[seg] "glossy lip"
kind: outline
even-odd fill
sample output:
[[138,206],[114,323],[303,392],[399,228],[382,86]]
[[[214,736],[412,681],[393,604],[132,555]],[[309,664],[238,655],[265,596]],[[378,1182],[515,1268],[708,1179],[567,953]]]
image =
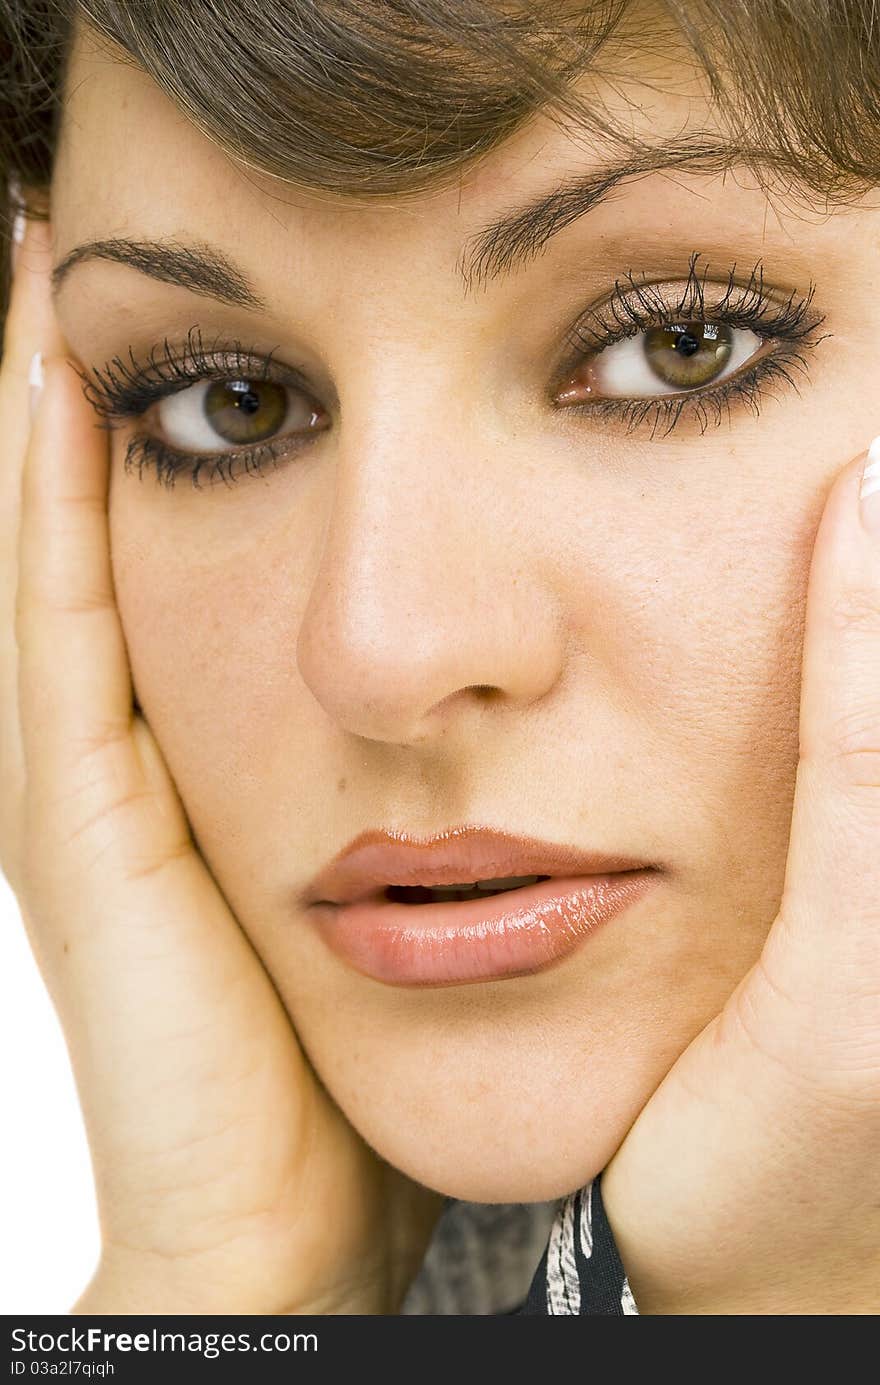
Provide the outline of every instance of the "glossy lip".
[[[541,971],[568,955],[605,922],[641,897],[661,875],[655,867],[629,857],[590,852],[468,825],[424,840],[385,830],[362,833],[318,875],[302,898],[324,942],[354,969],[377,980],[396,986],[438,986],[504,979]],[[481,899],[413,905],[385,899],[384,890],[390,884],[427,886],[532,874],[549,875],[553,878]]]
[[381,894],[389,884],[431,886],[487,879],[538,874],[562,877],[597,875],[644,868],[650,864],[624,855],[581,850],[531,837],[520,836],[470,824],[419,839],[401,831],[379,829],[362,832],[313,879],[303,898],[306,906],[324,902],[347,904]]

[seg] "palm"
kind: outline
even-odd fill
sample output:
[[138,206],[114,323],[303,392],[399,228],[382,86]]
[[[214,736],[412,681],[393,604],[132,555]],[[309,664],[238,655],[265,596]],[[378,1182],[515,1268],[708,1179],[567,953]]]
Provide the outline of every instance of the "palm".
[[[87,771],[120,787],[115,806],[89,816],[87,826],[65,822],[93,878],[79,882],[80,897],[124,900],[125,927],[111,906],[85,922],[68,954],[68,967],[91,980],[87,1023],[68,979],[56,1000],[63,1015],[90,1133],[100,1202],[117,1253],[168,1257],[237,1287],[229,1310],[292,1311],[366,1293],[373,1282],[383,1287],[393,1243],[404,1273],[423,1247],[421,1227],[434,1197],[386,1167],[358,1136],[316,1080],[275,990],[192,842],[183,808],[147,723],[136,717],[130,746],[107,745]],[[108,840],[116,844],[112,861],[100,845]]]

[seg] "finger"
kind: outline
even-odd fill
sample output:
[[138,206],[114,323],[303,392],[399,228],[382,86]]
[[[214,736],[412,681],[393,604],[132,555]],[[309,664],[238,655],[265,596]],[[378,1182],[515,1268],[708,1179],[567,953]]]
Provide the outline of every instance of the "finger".
[[[212,924],[218,938],[227,912],[206,872],[198,868],[186,818],[160,752],[144,722],[134,712],[128,653],[114,592],[107,507],[110,463],[108,434],[96,426],[72,363],[58,356],[42,362],[43,383],[30,432],[22,474],[18,580],[15,615],[21,738],[25,775],[22,863],[26,903],[32,910],[31,941],[51,991],[63,932],[78,939],[78,967],[89,961],[88,991],[92,1009],[116,1004],[121,967],[146,945],[154,947],[158,919],[175,935],[180,954]],[[67,967],[55,1001],[63,1009],[73,969]],[[168,908],[176,878],[178,899],[191,901],[193,911]],[[153,966],[168,988],[168,961]],[[144,984],[142,957],[134,970]],[[223,946],[241,949],[240,939]]]
[[[721,1014],[690,1044],[642,1112],[602,1176],[603,1199],[637,1299],[662,1314],[670,1297],[680,1293],[693,1311],[765,1312],[767,1302],[810,1302],[816,1293],[827,1296],[827,1278],[815,1278],[818,1244],[827,1270],[829,1247],[858,1247],[842,1266],[857,1275],[876,1268],[878,1078],[880,1074],[880,484],[879,438],[870,449],[871,472],[864,508],[859,501],[865,453],[842,468],[829,492],[815,538],[808,583],[802,664],[798,766],[782,902],[759,962],[740,982]],[[695,1190],[700,1190],[700,1216],[694,1215]]]
[[15,638],[15,612],[21,484],[29,427],[28,404],[28,366],[35,351],[39,349],[49,354],[64,354],[65,346],[52,306],[48,283],[54,251],[50,224],[25,220],[23,241],[19,248],[4,332],[2,364],[0,368],[0,597],[0,785],[0,861],[16,889],[24,769],[18,709],[18,659]]
[[796,933],[803,965],[812,967],[816,984],[825,987],[838,979],[855,994],[872,989],[877,996],[880,967],[880,724],[880,491],[860,500],[862,473],[870,468],[868,490],[880,469],[880,439],[876,439],[868,455],[862,454],[842,470],[829,494],[816,537],[809,579],[803,650],[798,771],[781,915]]
[[108,529],[109,450],[106,433],[96,427],[81,397],[77,374],[67,360],[55,357],[43,361],[44,384],[31,429],[22,476],[16,633],[19,653],[19,696],[23,711],[22,738],[29,794],[45,808],[53,801],[60,784],[69,790],[88,764],[114,746],[123,746],[130,736],[133,708],[128,656],[115,600]]

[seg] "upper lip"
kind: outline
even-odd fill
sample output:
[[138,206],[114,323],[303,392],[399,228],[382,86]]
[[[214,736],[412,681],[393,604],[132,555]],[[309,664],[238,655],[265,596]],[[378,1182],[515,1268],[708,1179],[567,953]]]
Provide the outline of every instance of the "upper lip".
[[477,826],[457,827],[426,838],[417,838],[401,831],[378,829],[362,832],[312,879],[305,893],[305,903],[330,902],[343,905],[367,898],[391,884],[427,887],[523,875],[588,876],[645,868],[648,863],[627,856],[587,850]]

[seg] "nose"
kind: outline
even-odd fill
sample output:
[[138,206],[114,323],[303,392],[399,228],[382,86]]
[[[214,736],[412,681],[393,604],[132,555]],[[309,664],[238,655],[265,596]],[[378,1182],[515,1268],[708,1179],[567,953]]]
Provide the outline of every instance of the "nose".
[[533,468],[510,462],[510,440],[487,435],[487,429],[456,426],[450,409],[441,415],[436,392],[415,407],[410,387],[405,410],[400,403],[358,421],[349,414],[344,439],[341,425],[336,435],[334,495],[322,551],[300,627],[297,650],[300,674],[329,716],[345,731],[374,741],[415,745],[448,730],[451,720],[484,713],[488,702],[527,706],[544,696],[558,681],[563,664],[563,634],[559,601],[541,561],[542,532],[529,515],[529,485],[534,486]]

